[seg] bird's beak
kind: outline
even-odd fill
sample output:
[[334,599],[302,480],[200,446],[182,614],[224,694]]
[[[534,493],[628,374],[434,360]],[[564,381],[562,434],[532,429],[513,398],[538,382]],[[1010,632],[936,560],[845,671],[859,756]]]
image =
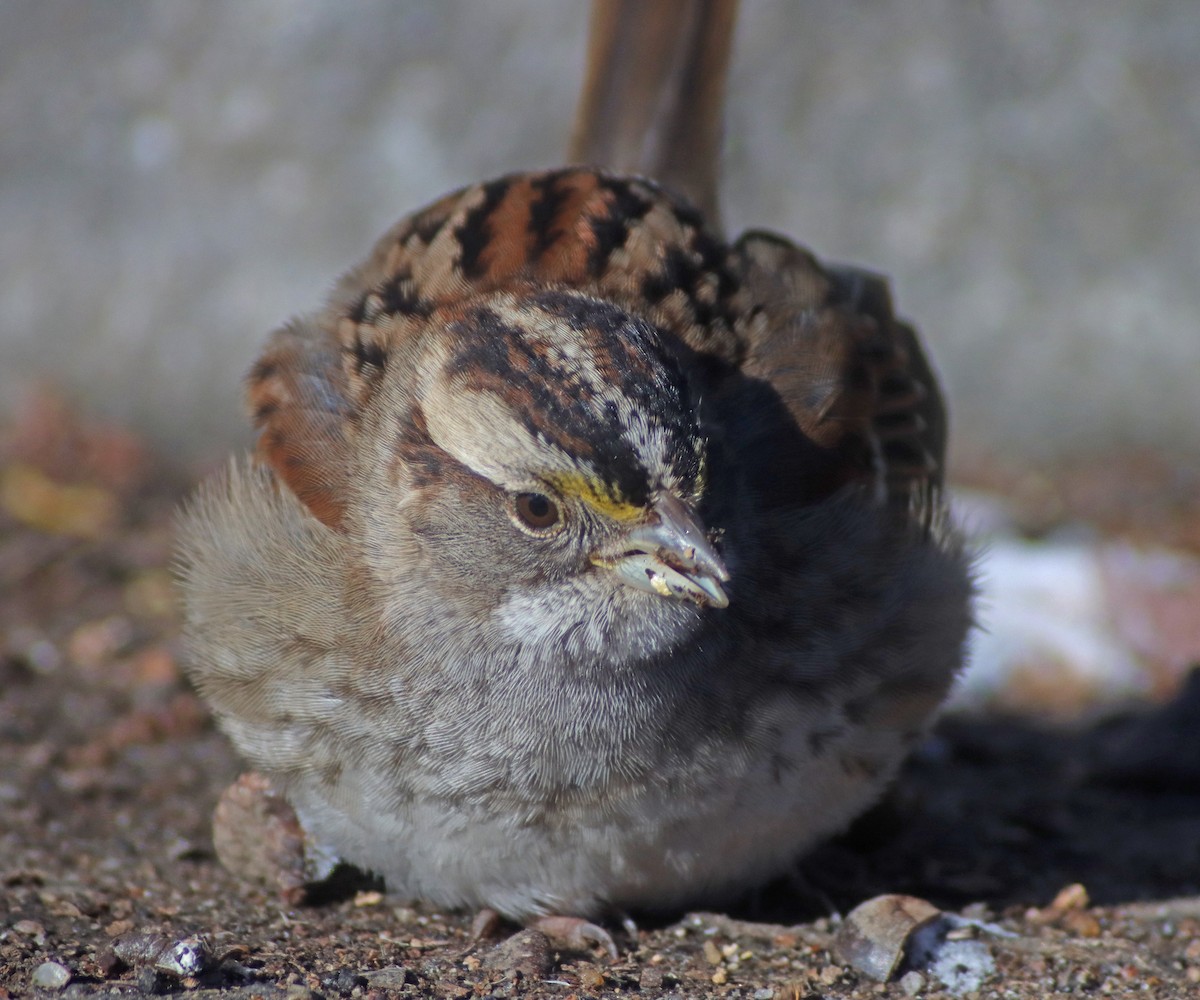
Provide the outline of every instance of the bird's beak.
[[694,602],[699,605],[720,608],[728,607],[729,600],[721,585],[729,580],[730,574],[695,515],[681,500],[665,492],[655,501],[650,519],[636,526],[603,551],[593,554],[592,562],[610,570],[626,585],[665,597],[673,597]]

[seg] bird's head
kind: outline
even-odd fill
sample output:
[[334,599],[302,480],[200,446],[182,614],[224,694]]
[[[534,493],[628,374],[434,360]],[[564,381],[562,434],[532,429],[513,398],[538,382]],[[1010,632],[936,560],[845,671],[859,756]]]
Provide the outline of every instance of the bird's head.
[[396,379],[407,397],[403,408],[386,399],[376,411],[406,414],[389,454],[370,459],[393,467],[406,523],[420,556],[452,590],[482,606],[526,608],[533,619],[565,628],[586,618],[583,607],[610,617],[632,607],[658,618],[657,604],[681,608],[725,608],[729,575],[711,526],[702,521],[708,484],[705,443],[686,378],[655,328],[614,306],[573,291],[535,291],[527,294],[497,293],[470,299],[447,311],[419,357],[424,377]]

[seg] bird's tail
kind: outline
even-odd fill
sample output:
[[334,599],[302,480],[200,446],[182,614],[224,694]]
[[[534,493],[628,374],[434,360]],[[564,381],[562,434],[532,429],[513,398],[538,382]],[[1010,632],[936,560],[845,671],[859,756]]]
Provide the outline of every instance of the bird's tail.
[[717,222],[717,189],[725,84],[738,0],[593,0],[586,76],[568,155],[573,162],[648,176],[687,196],[715,226]]

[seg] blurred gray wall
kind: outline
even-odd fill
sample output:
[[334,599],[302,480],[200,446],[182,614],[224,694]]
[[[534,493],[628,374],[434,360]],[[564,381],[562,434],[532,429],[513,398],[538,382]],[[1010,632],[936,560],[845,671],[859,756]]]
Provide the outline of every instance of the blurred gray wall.
[[[246,438],[238,384],[265,332],[289,315],[309,309],[392,219],[455,186],[507,170],[555,164],[566,139],[582,66],[586,7],[552,0],[389,2],[385,0],[8,0],[0,9],[0,406],[7,409],[33,378],[50,377],[102,414],[132,421],[186,456],[211,456]],[[766,225],[789,233],[828,258],[858,261],[891,274],[900,305],[925,331],[950,390],[959,447],[1038,457],[1144,445],[1200,462],[1200,6],[1195,0],[998,0],[992,3],[745,0],[735,53],[726,152],[726,216],[731,229]]]

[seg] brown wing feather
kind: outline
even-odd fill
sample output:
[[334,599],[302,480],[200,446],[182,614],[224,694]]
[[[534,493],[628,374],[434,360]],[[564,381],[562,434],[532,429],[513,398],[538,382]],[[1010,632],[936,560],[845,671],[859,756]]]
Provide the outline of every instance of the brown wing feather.
[[893,492],[902,492],[914,486],[941,486],[947,429],[946,411],[939,385],[914,329],[894,315],[888,284],[882,276],[851,267],[839,267],[835,271],[855,308],[872,319],[886,341],[886,350],[876,359],[873,378],[875,394],[872,422],[873,432],[882,449],[889,486]]
[[335,342],[318,327],[308,322],[293,322],[276,331],[247,377],[247,399],[259,432],[257,454],[319,519],[333,528],[341,524],[348,466],[348,436],[354,421]]
[[941,483],[947,421],[939,388],[914,330],[894,316],[886,281],[877,275],[850,267],[823,267],[812,255],[776,235],[749,232],[737,244],[744,263],[745,280],[764,313],[763,321],[751,331],[745,372],[773,386],[806,437],[821,448],[829,468],[828,489],[850,481],[875,482],[897,506],[930,508],[931,494]]

